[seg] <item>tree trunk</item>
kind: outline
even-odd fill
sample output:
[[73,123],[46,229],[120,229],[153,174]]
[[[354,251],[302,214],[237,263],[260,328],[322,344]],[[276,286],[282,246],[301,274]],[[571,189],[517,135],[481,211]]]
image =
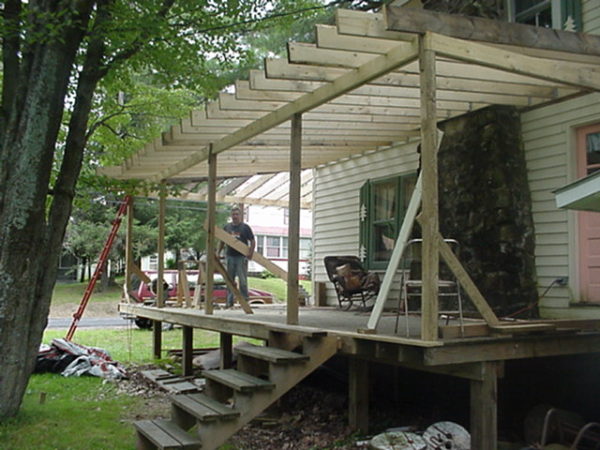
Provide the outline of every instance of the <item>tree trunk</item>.
[[[65,17],[64,31],[60,39],[46,39],[21,49],[22,59],[20,70],[7,72],[18,76],[18,89],[13,100],[3,95],[3,112],[8,111],[0,148],[0,160],[4,169],[0,171],[0,278],[0,363],[0,421],[15,415],[19,409],[29,377],[33,370],[43,332],[46,326],[52,292],[56,278],[61,246],[65,226],[48,228],[46,222],[46,210],[51,168],[69,80],[76,52],[83,37],[93,2],[89,1],[38,2],[37,7],[52,15],[58,10],[67,11],[74,17]],[[37,23],[38,28],[48,26],[44,23]],[[43,15],[39,15],[36,20],[42,20]]]
[[82,263],[81,272],[79,281],[82,283],[85,281],[85,273],[87,262],[87,258],[83,258]]

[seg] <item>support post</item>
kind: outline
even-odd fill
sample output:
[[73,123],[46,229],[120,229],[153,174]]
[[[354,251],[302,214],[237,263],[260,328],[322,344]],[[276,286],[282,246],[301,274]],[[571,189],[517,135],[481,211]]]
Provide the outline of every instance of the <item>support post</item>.
[[207,221],[208,225],[207,234],[207,261],[205,299],[205,311],[207,315],[213,315],[213,288],[215,267],[213,254],[214,256],[216,252],[214,230],[216,222],[216,184],[217,164],[216,155],[212,152],[212,144],[209,148],[208,166],[209,164],[208,191],[208,214]]
[[471,406],[470,417],[471,445],[473,449],[488,450],[495,450],[497,446],[497,380],[499,367],[497,362],[486,361],[480,363],[483,377],[482,381],[470,380],[470,402]]
[[192,365],[193,357],[193,327],[183,326],[182,329],[182,362],[183,376],[189,376],[193,375],[193,363]]
[[162,356],[162,321],[153,321],[153,355],[155,359],[160,359]]
[[[157,306],[160,308],[164,307],[164,289],[163,285],[164,273],[164,248],[165,226],[166,187],[164,181],[160,184],[159,199],[158,241],[157,248],[158,256],[157,260],[158,264],[157,285],[156,291],[157,301]],[[154,357],[158,359],[162,356],[162,321],[153,321],[153,349]]]
[[423,240],[422,253],[422,303],[421,336],[423,340],[434,341],[438,340],[438,286],[439,264],[438,236],[439,230],[438,203],[438,178],[437,139],[436,82],[435,53],[430,47],[427,40],[421,35],[419,42],[420,87],[421,119],[421,166],[423,182],[422,207],[422,236]]
[[231,368],[233,363],[232,342],[232,335],[228,333],[220,332],[220,369],[226,369]]
[[349,421],[349,427],[355,431],[359,431],[363,434],[368,433],[369,421],[369,383],[368,374],[369,364],[362,360],[350,356],[349,361],[349,409],[348,413]]
[[299,265],[298,261],[299,257],[300,211],[300,179],[301,163],[302,141],[302,115],[298,113],[292,116],[291,123],[290,175],[289,199],[288,250],[287,306],[287,324],[295,325],[299,323],[299,294],[298,279]]
[[158,241],[157,249],[158,257],[157,292],[156,290],[157,300],[157,305],[161,308],[165,306],[164,297],[164,289],[163,285],[164,275],[164,262],[165,240],[165,221],[166,199],[166,186],[163,180],[160,186],[159,199]]
[[130,196],[127,208],[127,217],[126,240],[125,255],[126,265],[125,290],[126,294],[125,297],[128,304],[131,300],[129,294],[132,290],[132,280],[131,280],[133,273],[133,226],[134,204],[134,197]]

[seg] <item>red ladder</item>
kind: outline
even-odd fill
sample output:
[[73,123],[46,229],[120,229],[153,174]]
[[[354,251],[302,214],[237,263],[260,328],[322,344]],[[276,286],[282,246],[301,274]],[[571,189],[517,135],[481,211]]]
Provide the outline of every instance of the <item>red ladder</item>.
[[112,223],[112,228],[101,253],[93,275],[89,282],[77,311],[73,315],[73,320],[65,337],[66,340],[71,340],[74,334],[78,324],[93,292],[97,281],[101,276],[105,264],[121,223],[122,216],[126,214],[127,208],[131,200],[131,196],[125,196],[121,205],[118,211],[115,219]]

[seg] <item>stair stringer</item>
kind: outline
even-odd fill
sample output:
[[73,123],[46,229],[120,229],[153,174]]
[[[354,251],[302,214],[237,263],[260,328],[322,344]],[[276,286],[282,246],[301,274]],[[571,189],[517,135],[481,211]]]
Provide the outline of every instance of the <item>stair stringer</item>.
[[303,363],[282,365],[273,363],[269,363],[269,380],[276,385],[272,391],[260,391],[249,393],[234,392],[234,398],[235,408],[242,413],[237,419],[224,421],[208,422],[202,422],[198,424],[197,433],[202,442],[202,450],[216,449],[237,431],[249,422],[320,366],[336,354],[339,348],[339,338],[327,337],[319,337],[317,338],[305,338],[303,345],[303,354],[309,355],[310,359]]

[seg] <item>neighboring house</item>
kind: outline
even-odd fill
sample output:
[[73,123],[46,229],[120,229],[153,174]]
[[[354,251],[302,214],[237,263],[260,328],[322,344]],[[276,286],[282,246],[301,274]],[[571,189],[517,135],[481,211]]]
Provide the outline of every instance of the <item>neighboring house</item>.
[[[526,159],[536,237],[536,264],[539,293],[544,295],[539,304],[542,317],[600,317],[600,214],[592,212],[577,212],[557,209],[553,191],[600,168],[600,94],[594,93],[521,113],[522,133]],[[326,283],[328,303],[335,304],[335,294],[322,263],[324,257],[330,255],[358,255],[371,269],[383,271],[394,243],[385,246],[385,239],[381,239],[384,227],[394,222],[401,222],[418,166],[417,140],[316,168],[313,199],[314,228],[313,235],[314,281]],[[572,1],[553,0],[524,2],[507,0],[509,18],[528,24],[600,34],[600,2],[594,0]],[[397,293],[392,290],[391,299],[397,299]],[[393,195],[398,201],[388,202]]]
[[[287,208],[255,205],[249,205],[245,210],[245,220],[253,229],[256,239],[256,251],[266,257],[287,271],[288,253],[288,220],[289,214]],[[299,273],[304,276],[309,276],[312,248],[312,214],[310,210],[302,209],[300,213],[300,240]],[[251,260],[249,264],[249,272],[257,274],[261,273],[266,269]]]

